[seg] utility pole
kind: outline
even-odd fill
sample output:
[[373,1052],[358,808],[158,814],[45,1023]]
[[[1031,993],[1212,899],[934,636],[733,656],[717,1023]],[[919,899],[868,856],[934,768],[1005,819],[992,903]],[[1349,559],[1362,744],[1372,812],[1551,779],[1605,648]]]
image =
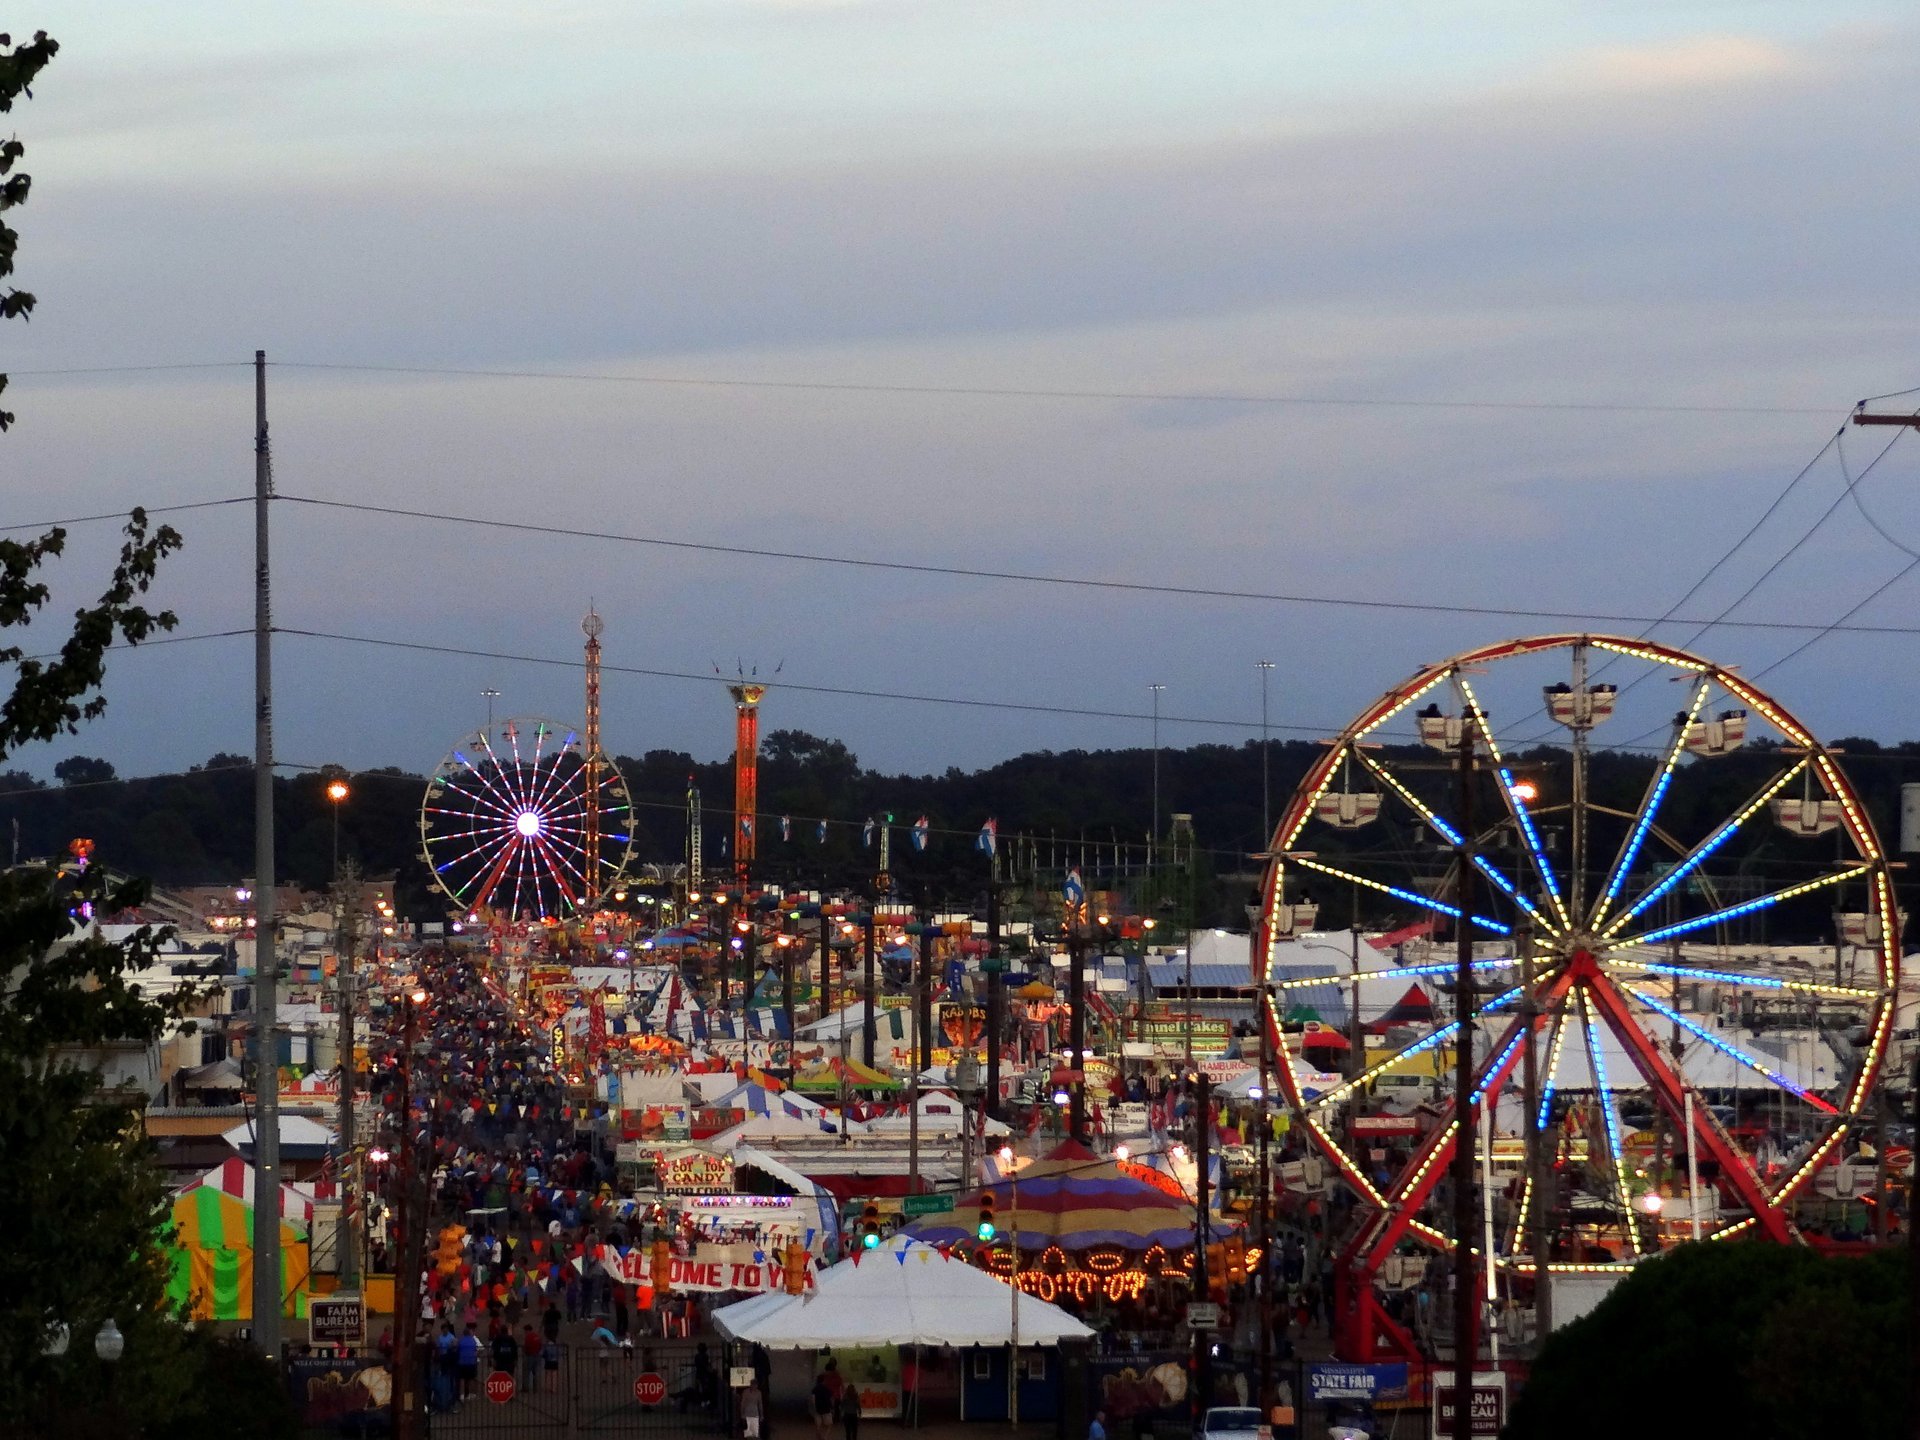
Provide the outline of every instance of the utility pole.
[[1473,1247],[1475,1235],[1474,1181],[1476,1129],[1473,1107],[1473,1030],[1475,1007],[1472,931],[1473,791],[1475,748],[1472,716],[1462,713],[1457,751],[1460,842],[1457,847],[1456,990],[1456,1128],[1452,1170],[1453,1187],[1455,1396],[1454,1440],[1472,1440],[1472,1380],[1477,1353],[1478,1303]]
[[871,902],[860,918],[863,929],[863,983],[862,1054],[863,1062],[870,1068],[874,1067],[877,1038],[876,939],[876,919]]
[[[1190,1073],[1196,1089],[1195,1125],[1196,1210],[1192,1299],[1204,1303],[1209,1297],[1208,1250],[1211,1237],[1209,1177],[1211,1126],[1209,1077],[1201,1070]],[[1194,1414],[1196,1421],[1204,1417],[1212,1398],[1210,1330],[1190,1326],[1194,1348]]]
[[1524,921],[1516,929],[1516,945],[1521,968],[1521,1020],[1525,1036],[1523,1055],[1523,1085],[1526,1188],[1533,1198],[1526,1218],[1532,1222],[1531,1251],[1534,1273],[1535,1355],[1552,1328],[1552,1302],[1548,1216],[1550,1212],[1549,1176],[1539,1107],[1541,1103],[1539,1065],[1536,1047],[1539,1009],[1535,992],[1536,978],[1532,926]]
[[1148,853],[1149,887],[1151,891],[1155,869],[1159,824],[1160,774],[1159,733],[1160,698],[1166,687],[1159,682],[1148,686],[1152,696],[1152,825],[1149,838]]
[[1262,660],[1257,662],[1261,683],[1261,728],[1262,792],[1263,798],[1261,848],[1265,849],[1272,845],[1272,828],[1270,814],[1270,740],[1269,717],[1269,678],[1276,662]]
[[1070,969],[1069,980],[1069,1073],[1074,1077],[1069,1084],[1069,1134],[1075,1142],[1084,1145],[1088,1139],[1084,1070],[1086,1045],[1085,1028],[1086,1011],[1084,970],[1085,948],[1081,922],[1068,919],[1067,936]]
[[[1260,1259],[1255,1275],[1257,1300],[1259,1404],[1263,1414],[1270,1421],[1273,1403],[1270,1267],[1271,1229],[1270,1225],[1271,1177],[1269,1146],[1272,1129],[1269,1112],[1273,1068],[1272,1027],[1270,1021],[1271,991],[1262,983],[1262,999],[1258,1006],[1260,1099],[1257,1111],[1257,1243]],[[1252,937],[1257,942],[1257,923]]]
[[273,489],[267,409],[265,352],[257,349],[254,362],[256,427],[255,460],[255,857],[254,1018],[256,1102],[254,1173],[252,1322],[255,1346],[278,1366],[281,1348],[281,1285],[277,998],[278,971],[274,823],[269,515]]
[[[359,1253],[354,1237],[363,1231],[352,1223],[355,1210],[365,1204],[364,1176],[360,1173],[354,1129],[355,1013],[356,982],[353,972],[358,936],[357,898],[360,888],[358,868],[352,861],[337,874],[335,885],[339,914],[336,946],[337,956],[339,1115],[342,1191],[348,1203],[342,1207],[341,1222],[346,1232],[339,1242],[339,1276],[342,1289],[351,1292],[357,1289],[359,1277]],[[354,1205],[355,1188],[351,1180],[359,1180],[359,1206]]]
[[[987,895],[987,960],[993,968],[986,968],[986,1018],[987,1046],[985,1115],[998,1121],[1000,1106],[1001,1033],[1004,1007],[1004,961],[1001,955],[1001,927],[1000,884],[997,875],[989,883]],[[993,862],[997,871],[997,856]]]

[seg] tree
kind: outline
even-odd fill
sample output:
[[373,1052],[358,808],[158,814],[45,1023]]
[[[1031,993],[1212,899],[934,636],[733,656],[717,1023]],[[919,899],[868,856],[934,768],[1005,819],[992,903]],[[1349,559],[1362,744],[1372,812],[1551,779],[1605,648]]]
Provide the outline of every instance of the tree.
[[[45,1435],[124,1432],[165,1426],[208,1371],[189,1360],[189,1334],[166,1309],[165,1187],[131,1105],[106,1090],[85,1055],[102,1047],[152,1044],[181,1013],[190,989],[148,999],[131,978],[152,956],[158,938],[148,930],[115,944],[75,920],[97,909],[129,909],[147,898],[142,882],[105,886],[98,868],[31,866],[0,871],[0,1150],[6,1177],[0,1188],[0,1293],[0,1433]],[[13,675],[0,700],[0,762],[22,746],[71,733],[104,710],[105,656],[115,643],[133,645],[175,624],[175,616],[143,604],[161,560],[181,543],[171,527],[150,528],[144,512],[134,510],[107,587],[94,605],[80,609],[52,659],[30,658],[21,642],[0,646],[0,661]],[[65,532],[56,528],[28,541],[0,539],[0,631],[20,631],[35,622],[51,597],[41,569],[64,553]],[[42,34],[16,50],[0,35],[0,111],[8,111],[57,51],[56,43]],[[0,143],[0,213],[26,200],[28,177],[10,174],[25,151],[16,139]],[[111,1385],[93,1349],[93,1337],[110,1317],[128,1339]],[[10,289],[0,294],[0,318],[25,317],[34,297]],[[18,235],[0,225],[0,278],[12,272]]]
[[1720,1434],[1787,1440],[1834,1428],[1864,1440],[1903,1435],[1911,1323],[1904,1303],[1907,1251],[1890,1247],[1863,1258],[1824,1256],[1808,1248],[1723,1242],[1684,1246],[1636,1269],[1589,1314],[1555,1332],[1542,1349],[1505,1432],[1507,1440],[1612,1440],[1629,1433]]
[[108,761],[86,756],[71,756],[57,763],[54,768],[54,777],[66,786],[96,784],[110,782],[116,778],[115,767]]

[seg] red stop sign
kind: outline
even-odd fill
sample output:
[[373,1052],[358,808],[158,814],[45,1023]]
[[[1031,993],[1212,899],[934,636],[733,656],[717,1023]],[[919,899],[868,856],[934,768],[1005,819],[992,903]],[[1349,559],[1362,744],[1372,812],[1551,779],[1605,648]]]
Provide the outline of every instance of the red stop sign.
[[656,1406],[666,1398],[666,1383],[661,1375],[651,1372],[639,1374],[635,1381],[633,1389],[636,1400],[641,1404],[647,1406]]
[[486,1377],[483,1388],[486,1396],[491,1402],[503,1404],[511,1400],[516,1392],[516,1385],[512,1374],[502,1371],[495,1371]]

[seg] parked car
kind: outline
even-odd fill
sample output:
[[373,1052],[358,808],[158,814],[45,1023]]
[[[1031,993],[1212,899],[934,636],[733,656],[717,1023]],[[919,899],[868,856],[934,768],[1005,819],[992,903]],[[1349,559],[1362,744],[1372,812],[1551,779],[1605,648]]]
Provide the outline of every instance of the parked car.
[[1272,1440],[1272,1430],[1258,1409],[1249,1407],[1214,1407],[1207,1410],[1195,1432],[1195,1440]]

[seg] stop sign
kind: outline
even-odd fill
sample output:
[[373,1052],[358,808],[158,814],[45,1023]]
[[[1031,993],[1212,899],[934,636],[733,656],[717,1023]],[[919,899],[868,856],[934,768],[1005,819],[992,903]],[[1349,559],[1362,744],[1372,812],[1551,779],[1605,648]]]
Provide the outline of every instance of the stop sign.
[[512,1374],[502,1371],[496,1371],[486,1377],[483,1388],[486,1396],[491,1402],[503,1404],[511,1400],[516,1392],[516,1385]]
[[644,1372],[636,1378],[633,1389],[636,1400],[642,1405],[653,1406],[660,1404],[666,1396],[666,1383],[661,1375],[651,1372]]

